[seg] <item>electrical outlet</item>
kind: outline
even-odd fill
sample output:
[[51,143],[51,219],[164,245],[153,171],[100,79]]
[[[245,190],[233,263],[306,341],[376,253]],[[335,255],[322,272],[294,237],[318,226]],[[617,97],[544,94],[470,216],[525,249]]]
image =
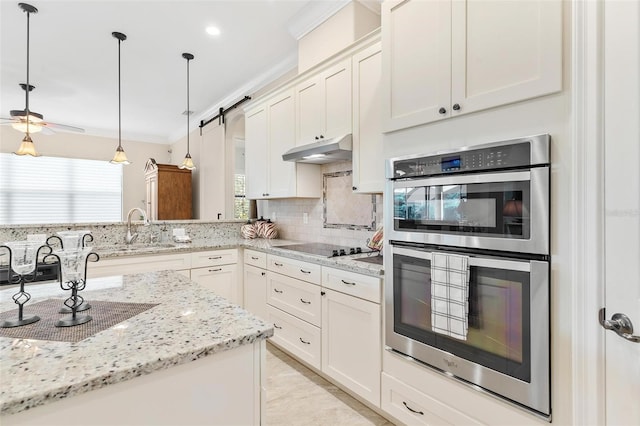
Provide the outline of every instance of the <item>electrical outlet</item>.
[[304,212],[306,213],[303,213],[303,224],[308,224],[308,213]]

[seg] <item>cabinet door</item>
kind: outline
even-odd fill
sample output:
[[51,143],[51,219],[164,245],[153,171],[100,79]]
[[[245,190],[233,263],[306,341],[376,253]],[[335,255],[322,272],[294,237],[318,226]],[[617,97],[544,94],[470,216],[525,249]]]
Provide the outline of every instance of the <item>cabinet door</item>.
[[352,57],[353,81],[353,155],[352,163],[353,167],[353,191],[362,193],[383,192],[385,177],[383,149],[381,127],[381,85],[382,61],[381,44],[377,43],[362,51],[357,53]]
[[[383,84],[383,130],[387,132],[426,123],[446,117],[449,112],[451,80],[451,2],[446,1],[394,0],[383,2],[382,7]],[[440,113],[442,107],[445,112]]]
[[267,112],[266,105],[247,113],[245,119],[245,156],[246,196],[250,199],[256,199],[265,198],[267,191],[267,162],[268,145]]
[[335,380],[376,406],[380,405],[380,383],[382,343],[381,338],[381,320],[380,305],[334,291],[328,289],[324,289],[325,294],[322,298],[322,324],[321,328],[322,338],[322,371]]
[[244,279],[243,283],[244,287],[244,308],[250,312],[265,320],[268,318],[267,307],[267,279],[265,270],[254,266],[246,265],[244,267]]
[[322,139],[326,139],[348,134],[352,132],[352,94],[351,60],[347,59],[324,71],[321,75],[323,89],[323,98],[321,99],[323,110],[323,116],[324,120],[320,137]]
[[[282,155],[287,151],[295,146],[295,114],[293,89],[292,89],[268,102],[269,120],[268,128],[269,152],[268,157],[264,157],[260,161],[264,162],[264,158],[268,158],[268,171],[269,175],[267,197],[280,197],[295,196],[296,192],[296,163],[282,161]],[[253,167],[253,163],[247,162],[249,168]]]
[[[560,91],[562,82],[562,1],[526,0],[514,2],[498,0],[479,1],[454,1],[452,11],[452,91],[451,102],[454,107],[453,114],[475,111]],[[460,108],[455,111],[456,103]]]
[[296,93],[296,145],[301,145],[310,143],[316,141],[322,133],[324,106],[322,102],[322,89],[320,76],[315,76],[297,85],[295,89]]
[[225,265],[203,268],[191,269],[191,280],[211,290],[219,296],[223,297],[232,303],[238,304],[242,304],[242,299],[239,295],[237,280],[237,265]]

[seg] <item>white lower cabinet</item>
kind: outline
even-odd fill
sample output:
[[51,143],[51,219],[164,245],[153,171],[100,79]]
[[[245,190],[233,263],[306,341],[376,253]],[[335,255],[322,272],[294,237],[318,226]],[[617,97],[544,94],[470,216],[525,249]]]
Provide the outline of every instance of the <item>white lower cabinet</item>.
[[241,296],[238,294],[237,275],[237,266],[234,264],[192,269],[191,272],[191,280],[196,282],[204,287],[209,289],[218,295],[225,298],[231,302],[237,304],[242,304]]
[[320,328],[298,318],[268,304],[268,319],[274,326],[274,335],[270,340],[278,345],[303,361],[318,369],[321,369],[321,335]]
[[[267,255],[267,304],[268,318],[274,325],[274,335],[271,341],[302,361],[319,370],[328,378],[374,406],[380,407],[380,374],[382,369],[381,312],[381,278],[368,276],[280,256]],[[260,259],[254,259],[254,263],[259,265]]]
[[378,407],[380,403],[381,339],[381,305],[324,288],[322,303],[322,371],[327,375]]
[[199,252],[192,253],[192,266],[201,266],[191,269],[191,280],[209,289],[233,303],[241,305],[243,302],[243,297],[242,286],[238,285],[237,262],[237,249],[220,250]]
[[267,304],[267,283],[266,270],[250,265],[245,264],[244,269],[244,278],[243,282],[244,292],[244,308],[254,314],[263,319],[268,319]]
[[321,320],[321,296],[319,286],[293,278],[269,271],[267,273],[267,303],[270,305],[297,317],[316,326],[320,326]]
[[458,411],[436,399],[429,396],[385,373],[382,373],[382,395],[381,408],[392,416],[406,424],[417,425],[482,425],[483,423]]

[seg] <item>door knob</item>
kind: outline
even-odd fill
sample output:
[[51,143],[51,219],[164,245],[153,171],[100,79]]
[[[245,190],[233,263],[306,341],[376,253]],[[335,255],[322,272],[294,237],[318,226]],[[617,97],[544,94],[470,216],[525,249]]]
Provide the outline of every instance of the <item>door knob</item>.
[[632,342],[640,343],[640,336],[633,335],[633,325],[630,319],[625,314],[619,313],[614,314],[610,320],[605,320],[605,308],[601,308],[599,312],[599,322],[605,329],[614,331],[621,337]]

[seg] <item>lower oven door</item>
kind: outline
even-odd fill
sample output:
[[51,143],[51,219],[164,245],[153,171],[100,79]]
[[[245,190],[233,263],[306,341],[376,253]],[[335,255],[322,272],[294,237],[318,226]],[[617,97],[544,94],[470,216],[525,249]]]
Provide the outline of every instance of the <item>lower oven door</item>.
[[[417,248],[391,244],[388,249],[391,273],[385,273],[385,311],[386,319],[385,342],[390,348],[524,406],[546,416],[550,415],[549,263],[545,261],[516,259],[477,254],[446,252],[428,247]],[[432,329],[432,311],[441,310],[442,297],[432,298],[432,256],[445,253],[464,256],[468,261],[468,303],[464,317],[467,324],[465,335],[454,338]]]

